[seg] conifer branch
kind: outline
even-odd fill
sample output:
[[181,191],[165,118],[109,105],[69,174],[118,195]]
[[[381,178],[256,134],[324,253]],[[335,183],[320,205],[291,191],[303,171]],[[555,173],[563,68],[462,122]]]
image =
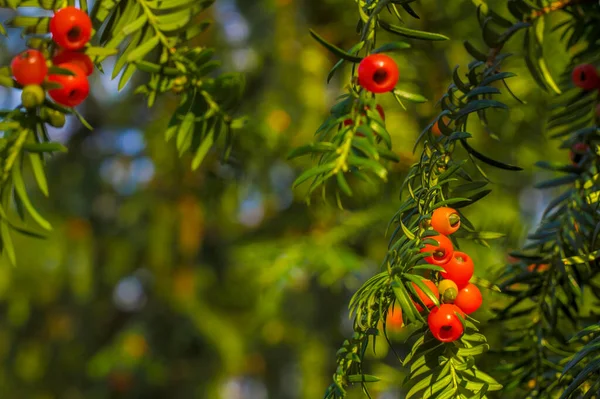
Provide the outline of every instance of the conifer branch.
[[[590,288],[596,297],[600,294],[592,282],[597,275],[599,253],[594,245],[597,227],[600,223],[600,215],[597,211],[599,186],[597,177],[599,172],[597,151],[599,127],[593,116],[597,99],[595,93],[572,89],[570,81],[573,62],[564,75],[562,88],[554,91],[563,93],[554,109],[548,124],[552,137],[562,139],[561,149],[585,144],[591,148],[573,165],[538,162],[536,166],[554,172],[559,172],[565,175],[536,185],[540,189],[564,187],[564,191],[549,204],[538,227],[522,250],[510,254],[519,261],[508,266],[501,276],[500,288],[511,299],[506,307],[497,310],[497,320],[509,326],[507,344],[501,352],[509,361],[500,369],[505,371],[508,393],[518,387],[531,398],[546,398],[560,396],[564,399],[586,397],[594,393],[594,381],[581,391],[576,391],[584,382],[583,377],[578,379],[564,373],[573,371],[574,362],[563,370],[563,366],[578,346],[568,342],[568,336],[574,333],[585,320],[579,312],[585,290]],[[566,30],[563,35],[567,49],[587,43],[573,58],[577,63],[598,54],[594,43],[598,40],[592,31],[573,33],[571,37],[566,36],[572,27],[589,25],[599,10],[599,6],[586,1],[558,1],[539,9],[528,11],[508,6],[515,18],[528,15],[524,20],[535,23],[536,18],[575,6],[589,8],[580,12],[570,12],[571,18],[560,25]],[[533,58],[530,50],[524,55],[535,80],[543,89],[553,84],[547,72],[537,68],[546,64],[540,51]],[[541,37],[526,34],[526,49],[531,43],[528,38],[534,37],[541,43]],[[500,52],[493,48],[491,53],[495,56]]]
[[[423,232],[421,221],[432,210],[423,199],[430,199],[432,194],[426,186],[431,181],[445,193],[449,190],[443,187],[443,181],[438,183],[438,178],[431,176],[432,169],[423,168],[423,160],[431,159],[433,164],[439,165],[441,171],[447,171],[448,164],[435,162],[436,154],[442,148],[434,141],[425,141],[425,148],[417,169],[409,172],[405,185],[410,195],[393,220],[398,226],[394,232],[386,262],[387,270],[367,282],[355,295],[350,307],[355,314],[355,331],[364,334],[370,332],[374,336],[375,321],[381,319],[390,300],[398,301],[409,323],[422,323],[422,319],[410,301],[406,301],[410,296],[402,277],[420,260],[410,248],[419,248]],[[513,74],[501,72],[500,65],[510,54],[500,54],[506,42],[518,31],[531,29],[531,24],[523,17],[523,8],[513,7],[511,11],[518,19],[517,23],[512,23],[485,7],[480,6],[478,10],[485,40],[490,49],[487,56],[469,43],[465,43],[467,49],[478,61],[470,65],[467,82],[463,82],[455,71],[454,83],[441,101],[443,112],[424,131],[418,140],[431,139],[431,128],[445,116],[449,116],[454,127],[442,123],[440,128],[451,149],[457,141],[470,152],[470,156],[504,169],[519,170],[511,166],[489,159],[475,151],[466,144],[469,135],[461,137],[467,119],[461,117],[477,111],[482,121],[486,125],[485,108],[504,106],[489,99],[463,104],[460,99],[468,98],[470,93],[481,93],[484,99],[495,92],[486,86],[495,81],[503,81]],[[424,380],[418,377],[421,373],[411,370],[410,381],[414,384],[408,395],[412,396],[424,390],[423,397],[451,397],[457,393],[456,372],[450,363],[442,361],[437,365],[446,373],[432,381],[433,373]],[[346,342],[338,360],[338,369],[334,377],[334,383],[327,392],[326,398],[345,398],[345,390],[350,381],[345,376],[360,370],[352,370],[347,365],[346,353],[348,344]],[[541,286],[542,294],[536,305],[542,312],[534,323],[538,336],[544,331],[538,330],[545,327],[542,320],[546,315],[547,302],[544,298],[553,291],[555,306],[564,306],[553,290],[557,288],[556,282],[547,274]],[[541,61],[534,65],[542,65],[542,71],[530,68],[539,82],[560,92]],[[545,350],[564,356],[567,352],[544,339],[539,341]],[[528,361],[523,364],[539,369],[547,367],[550,362],[542,358],[541,363]],[[481,385],[482,391],[471,391],[483,398],[490,387],[489,381]],[[460,177],[469,176],[459,163],[452,170],[453,174],[461,171]],[[561,9],[573,4],[561,4],[560,8],[556,4],[545,12]],[[495,24],[505,28],[504,33],[499,34],[491,27]],[[449,154],[439,154],[445,162],[450,162]],[[479,76],[476,71],[482,65],[485,69]],[[457,103],[454,91],[462,92]],[[417,348],[424,343],[422,338],[415,343]],[[414,360],[410,357],[403,362],[404,366]],[[552,389],[559,384],[555,380],[548,389]],[[557,250],[559,255],[564,258],[565,250]],[[528,37],[526,32],[526,47],[531,48]],[[540,355],[539,346],[534,345],[536,353]],[[501,386],[494,381],[493,386],[498,390]],[[534,58],[528,49],[526,57]],[[442,197],[441,201],[445,203],[450,199]],[[590,189],[590,184],[584,183],[585,188]],[[513,365],[516,372],[522,369]],[[418,184],[422,184],[414,189],[413,184]],[[568,297],[570,291],[563,290]],[[555,372],[561,368],[555,365]],[[426,332],[423,328],[418,333]],[[529,309],[523,315],[529,314]]]
[[[507,108],[504,104],[491,98],[501,91],[491,86],[513,76],[498,72],[505,56],[488,65],[482,60],[471,63],[466,74],[467,80],[463,80],[456,68],[451,86],[440,101],[443,110],[423,131],[416,142],[425,145],[419,161],[410,169],[403,186],[407,196],[390,224],[398,226],[393,231],[384,265],[386,270],[368,280],[354,295],[350,304],[351,315],[354,319],[354,336],[345,342],[338,353],[337,368],[332,384],[324,395],[326,399],[345,398],[347,389],[354,383],[360,384],[368,396],[366,382],[375,382],[377,377],[369,375],[361,380],[363,356],[369,340],[379,336],[378,323],[383,322],[383,333],[388,309],[395,304],[399,305],[405,318],[405,323],[416,327],[412,353],[401,362],[410,372],[404,386],[408,391],[408,397],[442,397],[467,396],[486,397],[486,393],[503,388],[493,378],[477,369],[473,358],[488,349],[485,337],[479,333],[471,320],[464,320],[466,332],[460,340],[452,343],[441,343],[432,337],[415,305],[422,302],[415,293],[412,283],[423,278],[417,274],[422,270],[427,270],[436,276],[440,268],[423,262],[424,255],[419,251],[433,233],[427,222],[433,210],[445,205],[461,209],[489,195],[485,180],[474,186],[475,181],[467,167],[468,160],[455,160],[453,154],[457,143],[466,149],[472,162],[482,162],[502,169],[517,170],[521,168],[491,159],[478,152],[467,143],[471,136],[466,130],[468,117],[476,113],[483,123],[490,108]],[[463,238],[477,238],[485,244],[484,234],[477,231],[461,211],[461,218],[466,229]],[[439,138],[433,134],[433,126],[438,126],[441,133]]]
[[[220,141],[224,141],[224,159],[231,149],[234,131],[243,127],[246,119],[236,117],[244,87],[244,77],[238,73],[214,73],[221,65],[213,59],[214,49],[192,45],[193,41],[210,26],[210,21],[199,21],[200,14],[215,1],[177,0],[118,0],[113,1],[96,1],[93,10],[87,10],[87,2],[82,2],[82,13],[90,13],[93,35],[92,42],[100,44],[97,48],[88,43],[80,50],[92,59],[97,68],[102,69],[101,62],[110,56],[118,55],[111,77],[116,78],[120,75],[118,90],[122,89],[138,70],[148,75],[147,82],[138,86],[133,92],[146,95],[148,107],[153,107],[160,95],[174,92],[180,99],[180,104],[166,130],[166,140],[175,139],[180,155],[192,152],[192,169],[198,168],[207,155]],[[26,231],[9,220],[10,201],[14,201],[22,222],[26,212],[41,226],[49,231],[50,225],[38,213],[28,199],[19,168],[23,165],[21,158],[28,155],[39,189],[48,196],[43,166],[45,161],[43,154],[66,150],[60,144],[51,142],[46,130],[46,124],[62,128],[66,116],[73,115],[87,128],[92,129],[88,122],[72,108],[60,105],[56,101],[42,100],[36,107],[24,107],[22,103],[15,110],[1,112],[0,117],[0,150],[3,155],[0,159],[0,193],[2,197],[0,248],[8,252],[13,263],[16,258],[9,234],[10,230]],[[52,60],[57,54],[58,46],[52,39],[40,36],[50,32],[50,18],[18,15],[6,22],[7,27],[20,28],[29,48],[39,50],[45,60]],[[0,8],[10,8],[16,10],[27,7],[56,11],[66,6],[66,2],[51,0],[0,0]],[[0,85],[13,89],[25,89],[12,76],[10,68],[3,66],[0,70]],[[61,86],[46,80],[41,86],[43,93]],[[56,75],[73,74],[53,65],[49,72]],[[5,34],[4,27],[0,27],[0,33]]]
[[[408,38],[423,40],[447,40],[448,38],[439,34],[410,29],[388,23],[382,19],[387,14],[404,24],[400,13],[395,4],[387,0],[368,2],[357,0],[358,13],[360,17],[358,28],[360,39],[349,51],[338,48],[321,37],[315,32],[310,32],[314,39],[340,59],[330,71],[327,81],[346,63],[352,63],[353,79],[346,87],[347,91],[331,109],[331,116],[316,130],[316,142],[293,149],[288,158],[310,155],[318,157],[318,164],[302,173],[294,183],[294,188],[310,180],[312,185],[308,188],[307,199],[316,189],[320,189],[324,198],[331,179],[335,178],[334,190],[337,201],[341,206],[341,194],[352,197],[353,193],[347,177],[356,177],[367,181],[373,175],[386,182],[388,173],[387,161],[398,162],[398,157],[392,150],[391,138],[386,127],[382,112],[376,112],[377,103],[374,95],[361,87],[358,83],[356,73],[356,65],[370,55],[407,49],[411,46],[404,41],[388,43],[378,47],[375,38],[375,32],[379,28],[389,31],[403,39]],[[403,108],[403,100],[418,103],[427,101],[423,96],[395,88],[391,92]],[[406,14],[413,17],[417,15],[408,3],[402,5]]]

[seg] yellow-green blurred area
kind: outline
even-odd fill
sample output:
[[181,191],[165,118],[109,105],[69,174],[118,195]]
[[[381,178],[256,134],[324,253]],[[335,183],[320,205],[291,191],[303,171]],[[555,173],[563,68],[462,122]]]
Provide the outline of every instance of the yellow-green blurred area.
[[[310,158],[288,161],[285,156],[293,147],[308,143],[351,77],[348,65],[326,86],[327,73],[337,60],[310,37],[309,28],[346,50],[356,42],[357,9],[353,0],[218,0],[210,12],[215,24],[199,44],[216,48],[224,70],[246,73],[247,89],[241,112],[250,116],[249,125],[237,134],[229,163],[221,163],[221,151],[214,150],[198,171],[191,172],[189,155],[179,158],[174,143],[164,143],[164,130],[177,102],[168,95],[150,111],[132,91],[145,77],[141,73],[119,94],[108,73],[93,75],[91,96],[80,109],[95,129],[89,132],[72,117],[64,128],[50,130],[51,139],[65,143],[70,152],[48,159],[49,199],[37,192],[31,173],[27,171],[33,202],[55,227],[43,241],[14,233],[18,265],[12,268],[4,257],[0,262],[0,397],[13,399],[146,398],[311,399],[321,398],[335,369],[335,352],[353,329],[346,310],[351,295],[366,279],[379,271],[387,248],[386,226],[400,204],[399,189],[408,167],[414,162],[413,145],[420,132],[439,111],[435,102],[444,92],[458,63],[464,72],[470,59],[461,44],[466,38],[483,48],[474,5],[468,1],[425,0],[413,4],[421,19],[406,18],[410,27],[439,32],[452,38],[445,42],[411,42],[413,47],[393,55],[402,71],[398,88],[423,94],[430,102],[401,109],[390,94],[379,96],[400,162],[392,167],[388,183],[375,186],[353,180],[354,198],[345,198],[345,211],[315,199],[308,207],[303,201],[306,186],[291,191],[293,178],[313,164]],[[544,176],[532,166],[539,159],[567,162],[568,154],[545,136],[544,127],[549,96],[536,87],[520,58],[521,47],[514,45],[515,54],[506,66],[519,76],[508,81],[513,92],[528,104],[522,105],[506,94],[502,99],[512,110],[489,113],[491,135],[475,119],[469,123],[474,148],[490,157],[525,168],[523,172],[503,172],[482,166],[493,183],[493,193],[464,212],[479,230],[504,232],[507,238],[491,241],[491,249],[465,242],[460,246],[476,261],[477,275],[492,280],[507,260],[507,249],[519,247],[552,195],[529,188]],[[403,398],[400,384],[405,374],[383,338],[367,354],[365,371],[383,379],[370,387],[373,399]],[[0,61],[5,66],[25,43],[14,30],[2,42]],[[567,59],[556,45],[547,56],[552,72],[558,75]],[[0,99],[4,108],[16,106],[21,93],[0,89]],[[476,315],[481,321],[490,317],[489,306],[502,298],[484,291],[485,305]],[[396,352],[405,353],[402,331],[389,331]],[[483,357],[477,363],[489,373],[499,362]],[[498,345],[498,328],[483,329],[492,345]],[[359,388],[352,390],[348,398],[363,397]],[[380,43],[393,39],[383,33],[376,37]],[[1,10],[2,21],[13,15],[13,11]],[[108,59],[103,66],[110,72],[114,60]]]

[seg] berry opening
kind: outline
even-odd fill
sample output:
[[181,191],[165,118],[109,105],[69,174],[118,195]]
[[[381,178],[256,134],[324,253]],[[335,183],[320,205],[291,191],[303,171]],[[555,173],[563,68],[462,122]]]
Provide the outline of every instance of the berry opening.
[[445,257],[446,253],[445,249],[441,248],[439,248],[433,253],[433,257],[436,259],[442,259]]
[[373,80],[378,84],[384,84],[388,77],[388,73],[386,70],[382,69],[378,69],[374,74],[373,76]]
[[584,71],[582,70],[580,73],[580,81],[582,81],[582,82],[586,80],[586,75]]
[[77,41],[81,39],[81,29],[78,27],[72,27],[67,33],[67,38],[71,41]]
[[580,163],[583,158],[583,154],[578,153],[574,153],[572,157],[572,159],[573,163],[578,164]]
[[450,325],[444,325],[446,326],[442,326],[440,329],[439,335],[441,339],[451,339],[452,337],[452,333],[453,327]]
[[78,96],[78,90],[74,90],[76,89],[72,90],[68,93],[68,95],[70,98],[74,98]]
[[450,224],[451,227],[455,227],[460,224],[460,218],[457,214],[453,214],[449,216],[449,220]]

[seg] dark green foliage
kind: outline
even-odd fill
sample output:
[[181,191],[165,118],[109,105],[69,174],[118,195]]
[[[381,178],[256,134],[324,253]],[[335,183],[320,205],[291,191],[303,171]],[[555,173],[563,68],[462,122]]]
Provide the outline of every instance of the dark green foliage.
[[[574,375],[575,377],[562,394],[560,399],[565,399],[571,397],[580,388],[585,385],[584,389],[586,393],[583,398],[590,398],[600,390],[600,379],[598,375],[600,359],[599,355],[600,347],[600,339],[597,334],[600,330],[600,325],[596,324],[588,327],[584,329],[571,338],[570,342],[576,343],[583,346],[577,353],[567,359],[569,362],[564,366],[563,375],[571,376]],[[575,370],[579,370],[578,374]],[[572,379],[565,379],[569,381]]]
[[[594,282],[598,272],[598,258],[597,229],[600,219],[597,209],[600,186],[597,181],[600,174],[597,151],[600,131],[594,114],[597,95],[572,88],[571,69],[580,62],[597,60],[598,54],[597,42],[600,32],[592,26],[598,26],[600,5],[585,1],[558,1],[537,9],[527,2],[509,2],[509,9],[514,18],[531,23],[525,35],[525,60],[532,76],[540,87],[563,94],[553,102],[547,128],[550,137],[562,140],[560,148],[570,149],[578,143],[587,144],[590,150],[582,154],[575,165],[538,162],[538,167],[561,175],[536,184],[538,189],[560,189],[560,194],[549,203],[538,226],[522,249],[511,254],[518,262],[508,265],[500,277],[500,287],[510,300],[507,306],[497,310],[497,320],[508,327],[505,346],[502,351],[505,363],[500,370],[505,372],[507,394],[518,395],[512,389],[520,388],[533,398],[591,398],[598,390],[597,379],[594,375],[600,368],[593,358],[588,359],[583,355],[590,352],[590,347],[582,347],[582,342],[567,339],[586,323],[587,317],[582,309],[590,299],[590,291],[597,299],[599,292]],[[563,29],[563,44],[567,49],[578,48],[577,53],[568,64],[560,81],[560,88],[551,77],[543,57],[542,44],[547,33],[543,26],[548,20],[545,15],[557,11],[566,12],[567,18],[551,30]],[[579,349],[580,355],[570,355]]]

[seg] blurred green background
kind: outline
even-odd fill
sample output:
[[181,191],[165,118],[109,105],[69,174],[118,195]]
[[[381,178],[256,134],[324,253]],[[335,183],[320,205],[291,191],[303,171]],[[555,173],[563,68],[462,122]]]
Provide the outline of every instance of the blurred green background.
[[[409,21],[412,26],[445,34],[453,39],[444,43],[412,42],[413,48],[394,55],[401,70],[400,88],[424,94],[431,101],[402,110],[391,96],[380,96],[395,149],[402,159],[393,169],[387,185],[357,187],[345,210],[317,201],[309,207],[303,202],[305,186],[294,192],[290,188],[295,176],[310,165],[310,159],[288,162],[285,155],[291,148],[308,142],[349,80],[350,67],[326,86],[326,75],[336,60],[308,36],[309,27],[343,49],[354,45],[357,11],[352,0],[218,0],[210,12],[215,24],[200,44],[215,47],[226,71],[240,71],[247,75],[247,91],[241,111],[251,116],[249,126],[237,135],[230,165],[219,163],[220,152],[214,151],[197,173],[189,171],[190,158],[178,159],[174,143],[164,144],[164,130],[177,101],[168,97],[149,111],[133,92],[135,81],[118,94],[108,76],[94,75],[92,94],[80,110],[96,129],[88,131],[73,117],[63,129],[50,131],[52,138],[68,145],[70,153],[53,157],[48,164],[51,198],[32,192],[35,203],[56,227],[45,241],[15,235],[19,264],[15,269],[0,259],[0,397],[36,399],[154,398],[309,399],[321,398],[335,368],[335,351],[352,330],[346,307],[350,297],[363,281],[378,271],[387,249],[386,225],[400,203],[399,190],[404,174],[413,161],[412,146],[421,129],[440,111],[434,105],[449,83],[453,66],[471,61],[461,45],[465,38],[481,44],[474,4],[468,1],[427,0],[414,5],[422,19]],[[495,192],[465,212],[479,229],[507,233],[489,249],[465,243],[463,249],[473,255],[479,276],[492,280],[507,260],[506,251],[519,245],[549,200],[549,195],[530,189],[532,183],[544,178],[532,165],[539,159],[566,161],[568,154],[544,136],[543,123],[548,96],[537,89],[517,55],[508,65],[519,77],[512,79],[511,88],[527,105],[504,96],[512,110],[493,114],[489,121],[500,142],[473,121],[474,146],[488,156],[524,167],[523,173],[488,170]],[[370,391],[375,399],[401,398],[402,370],[384,340],[379,340],[376,355],[370,352],[367,371],[383,378]],[[17,30],[1,42],[0,61],[4,66],[24,45]],[[19,93],[0,89],[0,103],[9,108],[19,103]],[[486,303],[477,316],[483,320],[490,317],[489,306],[502,298],[484,291]],[[554,47],[548,62],[559,73],[566,57]],[[398,351],[402,354],[402,331],[390,331]],[[497,328],[485,330],[492,345],[498,345]],[[497,362],[483,357],[478,365],[489,371]],[[14,14],[1,10],[1,21]],[[362,397],[357,388],[349,398]]]

